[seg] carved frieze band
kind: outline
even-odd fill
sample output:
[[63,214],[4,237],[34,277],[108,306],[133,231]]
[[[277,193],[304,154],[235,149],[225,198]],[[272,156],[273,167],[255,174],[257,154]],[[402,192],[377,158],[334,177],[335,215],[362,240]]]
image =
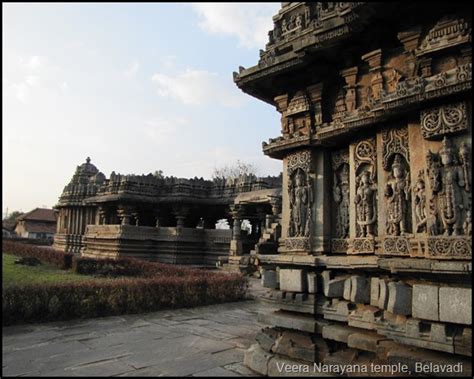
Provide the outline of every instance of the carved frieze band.
[[427,257],[437,259],[472,259],[472,242],[471,238],[461,237],[446,237],[441,236],[437,237],[428,237],[427,244]]
[[349,249],[348,254],[371,254],[375,252],[375,239],[373,238],[356,238],[351,241],[350,251]]
[[447,105],[424,110],[421,113],[421,128],[424,139],[429,139],[433,137],[437,137],[467,129],[467,121],[466,102],[460,102],[453,104]]
[[382,248],[380,252],[380,255],[407,256],[409,256],[411,251],[410,242],[407,238],[401,237],[385,237],[382,243]]
[[285,241],[285,246],[286,250],[295,251],[303,251],[308,252],[310,249],[310,239],[305,237],[301,238],[296,237],[298,238],[286,238]]

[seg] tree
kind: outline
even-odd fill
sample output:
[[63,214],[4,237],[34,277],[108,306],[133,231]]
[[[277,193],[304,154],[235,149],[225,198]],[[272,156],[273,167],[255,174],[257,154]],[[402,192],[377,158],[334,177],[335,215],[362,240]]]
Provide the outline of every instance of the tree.
[[254,164],[250,163],[243,162],[239,160],[235,164],[229,165],[225,165],[218,168],[214,168],[212,176],[213,179],[222,178],[224,179],[229,178],[236,178],[242,175],[252,175],[256,176],[257,172],[257,168]]
[[163,179],[163,172],[162,170],[158,170],[156,171],[152,174],[156,177],[161,179],[162,177]]
[[13,212],[9,214],[6,218],[3,219],[3,222],[11,223],[16,221],[16,218],[24,214],[23,212],[17,211],[13,211]]
[[11,213],[9,215],[2,220],[2,227],[3,227],[9,230],[13,230],[15,228],[16,224],[16,218],[24,214],[24,213],[19,211],[15,211]]

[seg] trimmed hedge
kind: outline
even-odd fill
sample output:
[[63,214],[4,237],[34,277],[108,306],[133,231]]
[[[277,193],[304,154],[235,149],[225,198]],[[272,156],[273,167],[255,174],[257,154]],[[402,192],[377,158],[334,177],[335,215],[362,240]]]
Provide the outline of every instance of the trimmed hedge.
[[122,278],[116,279],[98,279],[77,283],[65,283],[19,286],[11,286],[2,289],[3,326],[23,322],[39,322],[85,318],[154,311],[173,308],[189,307],[242,300],[246,290],[246,279],[240,274],[219,273],[135,259],[109,259],[99,260],[87,258],[79,258],[51,249],[13,243],[3,242],[3,250],[14,255],[36,257],[42,261],[65,267],[68,262],[78,274],[97,275]]
[[165,276],[180,277],[196,275],[202,276],[206,272],[202,270],[194,269],[181,266],[147,261],[134,258],[106,259],[95,259],[91,258],[73,257],[72,269],[78,274],[91,275],[97,275],[115,277],[119,276],[144,277],[146,278],[158,276]]
[[245,292],[245,281],[243,277],[237,274],[216,274],[185,278],[174,278],[168,277],[105,280],[95,280],[74,284],[53,284],[38,286],[10,287],[2,290],[3,325],[9,325],[20,322],[31,322],[65,320],[76,318],[100,317],[123,314],[145,312],[184,307],[188,307],[241,300]]
[[63,269],[68,269],[72,267],[73,255],[59,251],[49,247],[41,247],[18,242],[2,240],[2,251],[20,257],[34,257],[38,259],[42,262],[48,263]]

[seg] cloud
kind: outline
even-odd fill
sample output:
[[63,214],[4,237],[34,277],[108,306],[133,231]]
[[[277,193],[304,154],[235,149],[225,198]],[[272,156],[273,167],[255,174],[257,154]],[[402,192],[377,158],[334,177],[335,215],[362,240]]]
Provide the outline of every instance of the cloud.
[[152,76],[152,80],[156,86],[158,95],[162,97],[171,98],[179,101],[186,105],[192,105],[197,106],[211,104],[216,104],[227,107],[239,107],[245,99],[235,87],[230,79],[224,79],[217,74],[203,70],[187,69],[185,71],[176,75],[170,75],[157,73]]
[[43,57],[35,55],[27,59],[23,58],[20,58],[20,64],[28,70],[38,70],[42,68],[45,64],[47,60],[45,57]]
[[172,55],[168,55],[161,57],[160,62],[160,63],[163,68],[168,70],[173,69],[176,67],[177,59],[177,57],[178,56],[170,54]]
[[181,127],[189,124],[189,122],[186,118],[170,116],[167,117],[161,116],[145,121],[145,126],[144,133],[155,143],[165,144],[172,140],[176,138]]
[[138,71],[140,67],[140,65],[138,61],[136,60],[134,60],[131,64],[124,72],[126,76],[135,76]]
[[237,36],[241,45],[246,48],[263,48],[268,40],[268,31],[273,28],[272,16],[276,14],[280,7],[280,3],[196,3],[191,5],[194,10],[198,13],[201,19],[199,25],[202,29],[211,34]]
[[61,67],[51,64],[47,57],[36,55],[26,57],[13,54],[6,54],[8,55],[4,63],[4,70],[7,74],[9,80],[3,84],[4,95],[11,96],[21,103],[26,104],[30,103],[33,98],[42,96],[44,90],[56,89],[65,89],[64,85],[65,81],[59,81],[62,75]]

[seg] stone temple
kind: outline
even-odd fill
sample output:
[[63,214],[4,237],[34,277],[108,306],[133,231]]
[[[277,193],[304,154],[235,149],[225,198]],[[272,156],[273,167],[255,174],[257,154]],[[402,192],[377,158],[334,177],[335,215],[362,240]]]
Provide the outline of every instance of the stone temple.
[[[272,243],[273,234],[271,227],[280,211],[281,193],[281,177],[258,178],[252,175],[245,175],[231,179],[216,179],[212,181],[197,178],[187,179],[150,175],[122,175],[112,172],[108,180],[87,157],[86,162],[78,166],[72,179],[66,186],[55,208],[58,214],[57,229],[53,246],[57,249],[87,257],[106,258],[133,257],[171,263],[207,266],[228,261],[229,252],[236,256],[249,255],[250,251]],[[232,229],[216,229],[216,222],[226,218]],[[240,229],[241,223],[245,218],[252,226],[250,234]],[[261,236],[271,234],[268,241]]]
[[234,82],[244,92],[274,106],[281,115],[281,134],[262,143],[264,154],[283,161],[281,232],[277,249],[269,254],[256,254],[256,260],[263,269],[263,284],[269,289],[265,298],[279,309],[260,318],[270,326],[256,336],[256,342],[246,354],[245,363],[260,374],[281,375],[282,363],[317,362],[332,364],[405,363],[415,370],[415,362],[464,363],[465,373],[470,371],[471,341],[472,243],[471,176],[472,80],[471,5],[457,3],[336,3],[301,3],[282,3],[280,11],[273,17],[274,27],[268,34],[269,39],[255,66],[234,72]]
[[[270,325],[255,336],[255,344],[245,353],[245,365],[263,375],[285,375],[284,364],[331,365],[356,364],[366,368],[372,363],[408,365],[412,373],[422,374],[415,364],[461,364],[463,374],[471,374],[472,336],[472,225],[471,190],[472,115],[471,94],[472,78],[471,5],[466,3],[429,3],[298,2],[282,4],[256,66],[234,72],[234,83],[244,92],[275,107],[281,115],[281,134],[262,143],[263,154],[282,161],[282,178],[245,176],[228,181],[111,174],[108,180],[89,160],[79,167],[59,199],[55,248],[87,256],[102,257],[133,256],[173,263],[209,265],[219,262],[230,268],[259,267],[266,293],[262,300],[271,304],[278,310],[260,314],[260,321]],[[231,230],[214,229],[218,219],[228,219]],[[241,220],[251,220],[251,234],[241,231]]]

